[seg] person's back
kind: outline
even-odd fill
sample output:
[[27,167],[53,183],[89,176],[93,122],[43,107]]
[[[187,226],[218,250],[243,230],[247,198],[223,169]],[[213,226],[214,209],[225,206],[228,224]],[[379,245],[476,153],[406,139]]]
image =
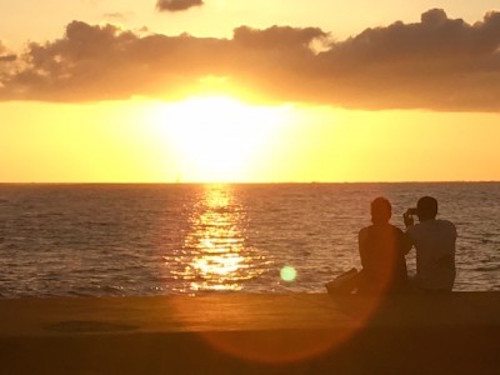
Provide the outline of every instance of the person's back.
[[391,207],[389,202],[384,198],[377,198],[372,203],[371,211],[373,225],[362,229],[359,233],[359,252],[363,269],[362,270],[363,279],[358,292],[368,292],[387,293],[405,290],[407,283],[407,273],[404,255],[406,244],[406,239],[402,231],[388,222],[391,216]]
[[456,274],[455,265],[455,248],[457,233],[454,224],[446,220],[439,220],[435,218],[437,214],[437,202],[434,198],[428,197],[424,197],[419,202],[417,210],[419,217],[420,223],[415,225],[407,222],[407,229],[406,233],[411,244],[415,246],[417,255],[417,275],[416,279],[417,287],[423,290],[433,292],[448,292],[452,290]]
[[360,291],[366,291],[395,292],[405,290],[407,282],[407,272],[403,249],[404,247],[404,234],[399,228],[387,223],[388,224],[374,225],[362,229],[359,234],[359,251],[365,279]]

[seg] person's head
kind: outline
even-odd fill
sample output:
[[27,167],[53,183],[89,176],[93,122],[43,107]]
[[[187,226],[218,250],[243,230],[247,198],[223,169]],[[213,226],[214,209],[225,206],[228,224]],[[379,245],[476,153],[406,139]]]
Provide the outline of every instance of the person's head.
[[417,207],[418,217],[420,221],[430,220],[435,219],[438,211],[438,203],[436,199],[432,197],[428,196],[424,196],[418,200]]
[[371,204],[371,212],[372,222],[375,224],[383,224],[388,223],[391,217],[392,213],[392,208],[390,202],[386,198],[382,197],[377,197]]

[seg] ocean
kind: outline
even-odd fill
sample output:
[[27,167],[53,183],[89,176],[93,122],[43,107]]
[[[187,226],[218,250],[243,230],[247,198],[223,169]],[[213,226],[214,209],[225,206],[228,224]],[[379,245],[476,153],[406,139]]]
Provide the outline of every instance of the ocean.
[[[136,296],[182,294],[194,295],[210,293],[266,293],[325,292],[324,284],[351,267],[360,267],[356,236],[361,228],[370,224],[369,206],[374,197],[385,196],[393,203],[393,224],[403,228],[402,213],[424,195],[436,196],[440,204],[439,217],[453,221],[458,229],[456,291],[500,291],[500,183],[487,183],[276,184],[193,185],[189,184],[122,185],[6,184],[0,186],[0,296],[4,298],[66,296]],[[415,253],[413,249],[407,258],[409,274],[415,273]]]

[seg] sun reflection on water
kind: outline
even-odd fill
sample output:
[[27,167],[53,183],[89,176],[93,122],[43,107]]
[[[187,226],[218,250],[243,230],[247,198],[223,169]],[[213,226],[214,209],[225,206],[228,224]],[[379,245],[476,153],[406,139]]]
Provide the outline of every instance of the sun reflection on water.
[[247,216],[246,212],[236,198],[230,185],[206,185],[202,198],[194,206],[189,219],[189,229],[185,237],[182,255],[174,259],[180,266],[175,274],[176,278],[189,282],[184,287],[188,292],[209,291],[242,291],[244,282],[255,278],[262,274],[265,257],[256,249],[245,244],[245,233],[247,226]]

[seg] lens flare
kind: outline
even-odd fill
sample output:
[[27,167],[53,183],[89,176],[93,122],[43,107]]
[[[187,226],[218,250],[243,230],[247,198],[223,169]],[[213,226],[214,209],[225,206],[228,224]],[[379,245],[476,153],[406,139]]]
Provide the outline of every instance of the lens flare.
[[297,275],[297,272],[295,268],[291,266],[285,266],[281,269],[280,273],[281,279],[287,282],[292,282],[296,279]]
[[206,186],[198,190],[199,202],[188,207],[187,224],[183,247],[173,254],[163,256],[171,267],[178,266],[170,274],[179,284],[179,292],[193,294],[195,298],[184,296],[169,296],[165,301],[168,308],[164,310],[166,318],[180,331],[194,332],[213,349],[250,362],[278,364],[296,362],[332,354],[358,335],[370,321],[379,309],[384,299],[382,295],[327,295],[302,293],[280,294],[261,294],[231,293],[244,290],[247,283],[251,283],[266,272],[279,270],[281,282],[292,282],[297,280],[298,270],[290,264],[283,264],[278,269],[273,267],[262,250],[249,244],[247,239],[248,217],[235,191],[235,186],[220,184]]

